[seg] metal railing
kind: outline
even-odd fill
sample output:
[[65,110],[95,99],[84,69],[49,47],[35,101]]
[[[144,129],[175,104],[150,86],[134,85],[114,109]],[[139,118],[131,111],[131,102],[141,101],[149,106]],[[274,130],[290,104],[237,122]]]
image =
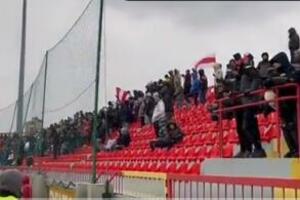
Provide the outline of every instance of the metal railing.
[[[269,101],[263,100],[259,100],[255,102],[239,105],[227,107],[223,106],[224,101],[230,99],[235,100],[233,99],[238,99],[244,97],[244,94],[239,94],[230,96],[230,98],[222,98],[217,100],[218,108],[216,111],[218,114],[218,126],[219,140],[218,142],[220,150],[220,157],[223,157],[223,118],[222,116],[224,112],[232,112],[243,109],[247,108],[251,108],[263,105],[267,103],[271,103],[271,102],[275,103],[276,117],[276,123],[275,125],[277,133],[277,152],[279,157],[281,157],[281,128],[280,123],[281,125],[280,114],[280,103],[289,100],[296,100],[297,112],[297,122],[298,140],[298,144],[300,144],[300,85],[296,83],[286,83],[288,84],[279,85],[271,88],[275,93],[275,99]],[[280,97],[279,94],[279,90],[287,89],[291,89],[291,88],[295,90],[295,95],[284,96]],[[260,89],[249,93],[248,95],[255,95],[260,96],[267,90],[263,89]],[[300,154],[300,147],[299,149],[299,156]]]
[[255,178],[237,177],[215,176],[205,176],[187,175],[169,174],[167,179],[168,193],[168,198],[172,199],[173,198],[230,198],[257,198],[261,199],[266,198],[293,198],[295,199],[300,198],[300,180],[283,179],[273,178]]

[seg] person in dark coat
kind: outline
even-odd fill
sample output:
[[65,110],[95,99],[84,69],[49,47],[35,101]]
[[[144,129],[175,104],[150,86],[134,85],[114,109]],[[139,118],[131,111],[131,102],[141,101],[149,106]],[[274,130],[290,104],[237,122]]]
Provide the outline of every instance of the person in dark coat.
[[187,103],[190,104],[190,99],[189,101],[191,86],[191,77],[190,70],[186,70],[186,72],[184,76],[183,74],[184,79],[184,83],[183,88],[184,86],[183,90],[184,88],[184,96]]
[[[234,99],[230,96],[233,96],[237,94],[239,94],[240,88],[240,75],[238,71],[237,70],[236,63],[234,60],[230,60],[227,66],[227,69],[224,81],[224,91],[221,97],[225,97],[227,96],[229,100]],[[233,156],[236,158],[242,158],[247,157],[249,156],[249,152],[247,149],[248,145],[248,141],[245,140],[245,134],[243,128],[243,111],[242,109],[238,109],[233,112],[233,115],[236,121],[236,126],[237,124],[236,130],[239,138],[240,150],[236,155]],[[236,106],[241,105],[241,100],[235,98],[235,99],[236,100],[231,103],[232,106]]]
[[147,93],[145,98],[144,101],[145,105],[144,109],[145,115],[145,120],[146,124],[152,123],[151,122],[151,120],[153,113],[155,105],[155,103],[154,99],[151,94],[152,93]]
[[53,149],[53,158],[56,159],[60,152],[60,137],[55,127],[51,126],[53,127],[50,127],[52,141]]
[[242,58],[240,53],[235,53],[233,56],[236,70],[235,68],[235,70],[241,75],[243,70],[244,62]]
[[131,139],[129,131],[127,126],[123,126],[120,131],[120,133],[116,143],[117,144],[116,148],[119,149],[123,149],[121,148],[128,147],[130,145]]
[[162,98],[163,102],[164,102],[165,106],[166,119],[167,121],[171,119],[173,115],[174,110],[173,107],[174,103],[173,99],[174,93],[172,87],[169,82],[165,81],[164,83],[163,81],[162,87],[159,93]]
[[199,78],[201,85],[199,96],[200,102],[203,104],[205,104],[206,100],[206,95],[208,88],[208,82],[207,78],[203,69],[201,69],[197,72],[199,73]]
[[[279,114],[282,122],[282,126],[283,134],[289,150],[284,157],[288,158],[299,157],[299,151],[297,123],[297,102],[293,99],[284,101],[280,101],[279,106]],[[291,78],[294,70],[294,66],[289,63],[288,58],[286,54],[282,52],[280,52],[271,59],[271,65],[275,66],[281,76],[282,77],[286,76],[287,78]],[[296,95],[296,88],[281,88],[278,93],[279,97],[292,96]]]
[[156,148],[166,148],[170,149],[171,148],[176,144],[182,141],[184,135],[178,126],[173,122],[171,122],[167,125],[166,130],[167,128],[167,134],[162,137],[159,137],[159,138],[155,140],[150,142],[150,146],[153,151]]
[[299,49],[299,36],[296,31],[293,27],[288,30],[289,36],[289,47],[291,59],[291,63],[295,63],[295,59],[294,52]]
[[267,52],[263,52],[265,53],[262,53],[261,58],[262,56],[262,61],[260,61],[257,67],[257,69],[261,78],[264,80],[268,78],[270,73],[270,71],[272,68],[272,66],[269,60],[269,56]]
[[[246,153],[243,155],[246,157],[250,157],[257,158],[266,157],[266,154],[261,144],[261,141],[256,114],[257,107],[248,107],[244,108],[243,115],[243,123],[242,125],[243,129],[243,133],[242,140],[244,140],[246,144]],[[244,60],[245,65],[243,71],[241,79],[241,86],[240,90],[244,95],[241,100],[242,100],[242,104],[247,104],[252,103],[259,100],[257,95],[249,94],[253,91],[258,90],[261,85],[261,80],[259,76],[258,72],[254,66],[253,56],[250,54],[247,55],[245,55]],[[254,145],[254,150],[253,148]]]

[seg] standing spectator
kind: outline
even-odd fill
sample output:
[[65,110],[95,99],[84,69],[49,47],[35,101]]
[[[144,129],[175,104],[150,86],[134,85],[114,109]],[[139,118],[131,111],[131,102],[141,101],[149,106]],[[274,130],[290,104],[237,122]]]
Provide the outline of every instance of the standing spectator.
[[183,89],[182,85],[180,72],[176,69],[174,71],[174,80],[175,92],[174,97],[175,95],[176,104],[177,108],[181,108],[184,102],[184,98]]
[[194,67],[192,70],[192,76],[191,74],[192,80],[192,84],[190,94],[191,92],[191,97],[192,95],[194,99],[194,103],[197,107],[198,103],[198,99],[201,88],[201,84],[199,79],[198,76],[197,71]]
[[269,73],[272,66],[271,65],[269,61],[269,56],[267,52],[263,52],[265,53],[262,53],[261,58],[262,56],[262,61],[260,61],[257,67],[257,69],[261,78],[264,80],[268,78],[269,78]]
[[187,103],[190,104],[190,99],[189,101],[191,86],[191,77],[190,70],[186,70],[186,72],[184,76],[183,74],[184,78],[184,96]]
[[289,34],[289,45],[288,45],[289,47],[291,59],[291,63],[295,63],[294,56],[295,58],[295,56],[294,52],[299,49],[299,36],[296,31],[295,28],[292,27],[288,30]]
[[146,96],[144,100],[145,106],[144,110],[145,114],[144,117],[145,115],[145,124],[147,124],[151,123],[151,119],[152,117],[155,105],[155,103],[154,99],[151,94],[152,93],[146,93]]
[[[266,157],[266,154],[261,144],[260,134],[258,126],[258,123],[256,115],[256,108],[249,107],[244,109],[243,116],[243,133],[246,135],[243,135],[243,140],[245,140],[247,144],[246,150],[250,153],[249,157],[257,158],[258,157]],[[257,95],[252,95],[249,93],[260,88],[260,78],[258,72],[254,66],[253,56],[250,54],[244,56],[245,65],[242,76],[241,81],[241,90],[244,94],[244,97],[242,97],[242,104],[247,104],[252,103],[258,100]],[[252,146],[254,146],[254,151],[252,147]],[[247,156],[245,153],[245,157]]]
[[157,92],[153,94],[153,97],[156,104],[154,110],[152,118],[152,122],[154,126],[156,136],[159,137],[160,135],[164,135],[166,123],[166,118],[165,105],[164,101],[160,98],[159,93],[157,93]]
[[[240,76],[237,70],[236,64],[234,60],[232,60],[234,59],[230,60],[227,66],[227,69],[224,81],[224,92],[221,97],[225,97],[227,93],[230,100],[230,95],[234,95],[240,92]],[[235,120],[236,120],[236,130],[239,138],[240,150],[234,157],[236,158],[240,158],[249,157],[250,153],[249,148],[249,141],[248,141],[243,129],[243,111],[242,109],[238,109],[233,112]],[[241,105],[241,103],[240,99],[236,99],[230,104],[236,106]]]
[[208,82],[207,78],[203,69],[200,69],[199,72],[199,76],[201,85],[199,97],[201,103],[204,104],[206,103],[206,95],[208,88]]
[[169,78],[170,76],[169,82],[169,86],[172,94],[173,93],[175,92],[174,80],[175,76],[173,71],[171,70],[167,73],[169,73]]
[[165,115],[166,120],[170,120],[172,118],[173,112],[173,99],[174,93],[173,94],[172,84],[170,82],[164,81],[166,82],[162,82],[162,86],[159,92],[160,92],[160,94],[164,103]]
[[54,159],[57,159],[57,157],[60,151],[60,137],[55,127],[53,126],[51,127],[50,128],[51,136],[52,140],[53,156]]
[[243,66],[244,66],[244,62],[242,58],[240,53],[235,53],[233,56],[234,59],[235,69],[240,75],[242,74]]
[[213,72],[214,80],[214,89],[216,98],[220,98],[223,91],[223,76],[222,65],[218,63],[217,63],[213,65],[214,73]]
[[142,127],[145,125],[145,98],[143,97],[141,97],[139,98],[140,104],[138,111],[138,118],[140,122]]
[[[282,123],[282,128],[285,140],[289,149],[287,153],[284,157],[288,158],[299,157],[299,155],[298,151],[299,151],[297,123],[297,107],[296,100],[292,99],[289,100],[281,101],[279,105],[279,112]],[[288,58],[286,54],[281,52],[273,57],[270,61],[273,66],[277,66],[278,71],[280,71],[287,76],[289,76],[290,72],[293,71],[294,67],[288,62]],[[296,95],[296,90],[293,88],[284,88],[279,90],[279,97],[290,96],[292,96]]]

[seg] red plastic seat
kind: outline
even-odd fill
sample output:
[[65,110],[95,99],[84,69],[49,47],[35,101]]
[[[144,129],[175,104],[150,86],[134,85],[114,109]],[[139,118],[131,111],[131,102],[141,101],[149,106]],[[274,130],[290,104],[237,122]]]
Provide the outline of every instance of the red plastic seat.
[[205,139],[205,144],[208,145],[213,145],[215,140],[215,133],[213,132],[208,132]]
[[182,163],[177,163],[176,172],[179,173],[183,174],[187,173],[188,164],[186,163],[184,163],[180,162]]
[[239,142],[238,136],[235,129],[231,129],[229,132],[228,138],[228,142],[232,144],[238,144]]
[[200,163],[189,163],[189,164],[186,169],[185,173],[192,174],[200,174]]
[[229,131],[225,130],[223,132],[223,144],[225,144],[229,142]]
[[155,171],[155,170],[157,167],[157,162],[149,162],[146,166],[146,171]]
[[201,151],[202,147],[198,146],[200,147],[195,147],[190,150],[187,155],[186,159],[190,161],[201,161],[206,157],[201,155]]
[[177,167],[175,162],[169,162],[166,166],[166,172],[169,173],[176,173],[176,169]]
[[223,157],[226,158],[232,158],[233,156],[233,145],[231,144],[227,144],[227,145],[223,147]]
[[217,158],[221,156],[221,153],[219,145],[213,145],[215,146],[211,147],[210,152],[208,156],[211,158]]

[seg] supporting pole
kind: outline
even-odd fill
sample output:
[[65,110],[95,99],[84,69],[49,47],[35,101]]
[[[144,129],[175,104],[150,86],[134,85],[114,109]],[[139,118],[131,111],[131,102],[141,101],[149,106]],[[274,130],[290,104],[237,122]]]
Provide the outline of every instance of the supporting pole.
[[296,100],[297,110],[297,121],[296,119],[297,125],[297,133],[296,133],[298,137],[298,160],[300,160],[300,85],[298,84],[296,88],[297,93],[296,91],[297,96]]
[[[26,110],[24,118],[25,122],[26,121],[28,114],[30,103],[33,89],[34,85],[35,84],[32,84],[29,91],[29,96],[28,101],[26,106]],[[25,125],[25,123],[23,123],[22,126],[22,131],[24,129]]]
[[97,114],[98,112],[98,108],[99,88],[99,79],[100,67],[101,47],[101,40],[102,28],[103,8],[103,1],[105,0],[100,0],[100,9],[99,16],[98,35],[98,40],[97,53],[96,68],[95,87],[95,101],[94,112],[93,125],[92,144],[93,145],[92,152],[93,161],[92,170],[92,183],[96,183],[97,179],[96,174],[96,138],[98,122]]
[[23,102],[24,82],[24,78],[25,66],[25,62],[26,42],[26,24],[27,0],[23,0],[22,27],[21,43],[20,60],[19,80],[19,85],[18,98],[17,121],[17,133],[20,134],[23,132]]
[[48,60],[48,50],[46,53],[45,60],[45,64],[44,79],[44,83],[43,98],[42,117],[42,123],[41,127],[43,130],[44,126],[45,110],[45,104],[46,90],[47,76]]

